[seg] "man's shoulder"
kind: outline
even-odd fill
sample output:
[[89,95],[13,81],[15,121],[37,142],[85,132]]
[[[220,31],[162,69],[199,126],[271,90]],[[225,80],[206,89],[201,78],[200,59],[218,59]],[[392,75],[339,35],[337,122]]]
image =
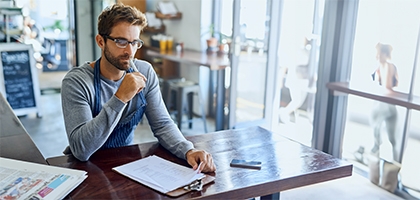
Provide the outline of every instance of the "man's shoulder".
[[85,63],[81,65],[76,67],[71,68],[66,75],[67,76],[92,76],[93,74],[93,70],[88,63]]
[[148,62],[144,60],[134,59],[134,62],[139,71],[142,70],[148,70],[152,68],[152,65]]
[[75,67],[71,68],[66,75],[65,74],[64,80],[72,79],[73,80],[82,80],[87,81],[91,79],[93,79],[93,70],[86,62],[85,64]]
[[139,72],[145,75],[146,76],[150,76],[151,74],[149,73],[155,74],[154,68],[152,66],[149,62],[142,60],[135,59],[134,62]]

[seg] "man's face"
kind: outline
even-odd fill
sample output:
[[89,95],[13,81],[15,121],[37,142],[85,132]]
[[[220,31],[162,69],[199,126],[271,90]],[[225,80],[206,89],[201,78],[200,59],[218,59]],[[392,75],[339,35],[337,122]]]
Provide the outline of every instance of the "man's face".
[[[130,68],[130,59],[133,59],[137,49],[130,44],[123,48],[118,47],[114,41],[110,39],[105,38],[106,41],[104,49],[104,56],[108,62],[118,69],[126,71]],[[113,27],[110,37],[120,39],[124,39],[131,42],[131,41],[138,40],[140,36],[140,28],[137,26],[133,26],[128,23],[121,23]]]
[[127,63],[123,61],[129,59],[132,57],[127,53],[125,53],[121,55],[116,55],[114,56],[108,46],[108,44],[106,44],[104,50],[104,55],[108,62],[118,69],[126,71],[130,67],[128,62],[128,65]]

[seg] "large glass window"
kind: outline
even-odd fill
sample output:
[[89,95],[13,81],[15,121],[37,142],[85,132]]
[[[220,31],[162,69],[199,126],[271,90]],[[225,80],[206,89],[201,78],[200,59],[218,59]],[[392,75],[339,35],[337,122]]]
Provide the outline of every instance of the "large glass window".
[[[402,182],[406,187],[412,189],[408,191],[413,195],[417,195],[417,198],[420,198],[419,192],[420,190],[420,182],[419,184],[420,177],[420,173],[418,173],[418,169],[420,169],[420,163],[418,160],[418,153],[420,149],[420,127],[418,123],[418,119],[420,119],[420,111],[414,109],[411,114],[410,125],[409,132],[408,130],[409,136],[405,144],[404,155],[402,159],[402,166],[400,171]],[[418,192],[412,192],[412,190],[416,191]]]
[[[383,100],[379,101],[350,95],[348,98],[347,113],[343,142],[342,157],[354,163],[356,167],[367,173],[372,182],[376,182],[381,187],[394,193],[398,183],[410,183],[411,187],[420,191],[420,182],[413,184],[411,177],[415,176],[419,173],[413,168],[412,153],[420,150],[418,131],[415,122],[420,120],[420,114],[411,114],[411,127],[410,122],[410,111],[404,106],[397,106],[392,103],[392,99],[398,96],[407,102],[409,96],[416,53],[418,39],[420,14],[417,10],[420,6],[420,1],[369,0],[371,1],[359,1],[357,21],[354,43],[351,73],[349,84],[351,88],[371,94],[377,94]],[[386,188],[383,181],[387,180],[394,185]],[[385,175],[391,173],[395,174],[391,176]],[[379,181],[374,180],[379,177]]]
[[297,1],[284,1],[283,5],[280,36],[278,76],[280,80],[278,88],[281,90],[280,95],[280,101],[276,108],[279,109],[277,129],[276,131],[284,134],[289,137],[311,147],[312,131],[313,107],[316,87],[318,64],[318,57],[320,45],[320,35],[322,23],[324,1],[311,0],[304,3]]
[[[220,23],[221,37],[219,43],[226,43],[230,44],[230,53],[232,53],[234,58],[231,57],[232,76],[228,73],[226,83],[230,89],[235,105],[230,105],[230,115],[234,115],[234,121],[228,122],[233,126],[243,126],[252,122],[259,121],[264,118],[265,100],[265,85],[267,77],[268,41],[270,1],[263,1],[243,0],[239,2],[238,15],[238,21],[233,24],[233,11],[228,9],[233,9],[234,2],[230,0],[225,1],[220,1],[222,10],[222,14]],[[233,29],[238,25],[238,36],[235,40],[234,46],[230,43],[232,39]],[[233,81],[232,85],[228,84]]]
[[394,90],[408,93],[410,85],[416,48],[420,14],[417,9],[420,5],[420,1],[395,1],[389,0],[385,1],[379,0],[371,0],[369,1],[360,1],[359,6],[355,41],[354,44],[351,77],[350,83],[354,86],[367,87],[375,87],[379,84],[372,84],[372,74],[378,68],[377,52],[376,47],[378,43],[389,45],[391,48],[389,61],[393,63],[397,68],[398,74],[400,78],[398,85]]

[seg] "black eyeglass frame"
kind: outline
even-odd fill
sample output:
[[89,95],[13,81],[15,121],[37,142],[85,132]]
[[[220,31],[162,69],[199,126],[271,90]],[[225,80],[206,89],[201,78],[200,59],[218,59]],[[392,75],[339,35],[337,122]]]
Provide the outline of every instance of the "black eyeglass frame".
[[[140,39],[132,41],[131,42],[125,39],[119,38],[114,38],[108,35],[103,35],[101,36],[105,38],[105,39],[109,39],[113,41],[114,43],[115,41],[116,46],[120,48],[126,48],[128,44],[132,45],[134,47],[135,44],[138,43],[137,45],[137,49],[139,49],[143,46],[144,42],[141,40]],[[121,42],[125,43],[126,44],[121,44]]]

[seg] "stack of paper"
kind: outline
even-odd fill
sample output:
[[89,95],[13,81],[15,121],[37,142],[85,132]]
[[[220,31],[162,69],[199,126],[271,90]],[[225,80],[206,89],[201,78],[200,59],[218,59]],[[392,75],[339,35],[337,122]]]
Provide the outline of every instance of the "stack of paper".
[[195,180],[204,178],[206,176],[202,173],[199,173],[191,168],[185,167],[153,155],[130,163],[113,168],[116,171],[132,179],[163,193],[167,193],[174,190],[185,186],[190,184]]
[[150,27],[160,28],[162,25],[162,23],[160,19],[156,18],[156,16],[154,12],[147,12],[145,13],[147,20],[149,28]]
[[158,8],[161,13],[165,15],[177,14],[178,11],[174,3],[175,2],[168,2],[162,1],[158,3]]
[[77,170],[46,165],[4,158],[0,157],[0,199],[62,199],[75,188],[84,180],[87,178],[87,172],[81,170]]

